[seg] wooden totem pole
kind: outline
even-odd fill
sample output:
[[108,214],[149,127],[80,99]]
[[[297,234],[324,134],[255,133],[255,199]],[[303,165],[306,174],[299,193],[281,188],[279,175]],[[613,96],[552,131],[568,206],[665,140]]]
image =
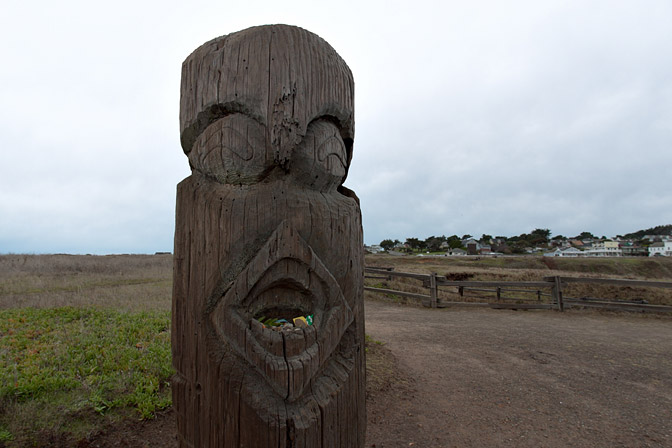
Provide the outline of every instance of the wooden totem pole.
[[256,27],[214,39],[195,50],[182,65],[180,139],[193,173],[178,185],[175,234],[172,344],[174,369],[173,394],[180,447],[363,447],[366,428],[362,226],[357,196],[343,185],[352,155],[354,128],[354,82],[349,68],[329,44],[316,35],[297,27],[275,25]]

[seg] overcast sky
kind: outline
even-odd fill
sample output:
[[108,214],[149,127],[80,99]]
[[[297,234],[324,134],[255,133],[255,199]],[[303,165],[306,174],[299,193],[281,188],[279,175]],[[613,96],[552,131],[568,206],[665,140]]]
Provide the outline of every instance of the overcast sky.
[[350,66],[356,82],[356,133],[353,159],[347,184],[361,199],[365,243],[374,245],[384,239],[459,234],[511,236],[545,227],[555,235],[573,236],[583,231],[612,236],[672,222],[672,4],[669,0],[551,1],[262,1],[143,1],[3,0],[0,24],[0,253],[149,253],[173,250],[175,185],[191,173],[179,143],[178,113],[181,63],[197,46],[215,37],[256,25],[284,22],[306,28],[327,40]]

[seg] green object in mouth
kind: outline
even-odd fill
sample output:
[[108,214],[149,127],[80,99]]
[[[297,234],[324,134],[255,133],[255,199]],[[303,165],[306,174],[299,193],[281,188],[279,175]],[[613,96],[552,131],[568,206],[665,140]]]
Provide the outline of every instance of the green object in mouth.
[[[289,322],[290,326],[296,326],[296,323],[293,324],[285,319],[281,318],[274,318],[263,316],[259,316],[261,317],[255,318],[266,327],[277,327],[286,326]],[[300,316],[295,319],[305,319],[306,324],[309,326],[313,326],[313,315],[309,315],[305,316]]]
[[268,327],[279,326],[278,319],[274,318],[267,318],[264,316],[260,316],[257,320],[263,324],[264,326]]

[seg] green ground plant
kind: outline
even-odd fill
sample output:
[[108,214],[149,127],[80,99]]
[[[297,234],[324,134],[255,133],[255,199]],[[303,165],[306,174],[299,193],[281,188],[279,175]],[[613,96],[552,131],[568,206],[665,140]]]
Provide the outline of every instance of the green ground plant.
[[66,434],[79,440],[108,421],[124,417],[149,418],[157,411],[171,405],[169,380],[172,375],[170,345],[170,313],[166,311],[147,311],[135,312],[106,309],[64,307],[39,309],[27,308],[0,310],[0,390],[0,441],[26,447],[40,443],[37,439],[45,433]]

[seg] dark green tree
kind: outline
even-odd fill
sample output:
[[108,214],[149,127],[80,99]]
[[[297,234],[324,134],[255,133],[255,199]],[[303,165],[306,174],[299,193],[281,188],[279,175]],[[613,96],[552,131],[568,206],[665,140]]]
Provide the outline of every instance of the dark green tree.
[[444,235],[437,237],[436,236],[432,236],[428,237],[425,241],[425,245],[428,251],[435,252],[440,251],[442,243],[444,243],[447,239]]
[[548,229],[536,229],[531,232],[531,235],[539,237],[541,237],[546,241],[548,241],[552,232]]
[[447,240],[448,244],[451,249],[459,248],[463,248],[462,241],[463,240],[456,235],[453,235],[447,238]]
[[492,239],[492,235],[484,234],[482,234],[480,241],[483,244],[490,244],[490,243]]
[[415,250],[421,250],[425,248],[425,242],[416,238],[407,238],[405,243],[412,249]]
[[382,241],[381,240],[380,245],[386,252],[392,249],[395,245],[395,241],[394,241],[390,239],[386,239]]

